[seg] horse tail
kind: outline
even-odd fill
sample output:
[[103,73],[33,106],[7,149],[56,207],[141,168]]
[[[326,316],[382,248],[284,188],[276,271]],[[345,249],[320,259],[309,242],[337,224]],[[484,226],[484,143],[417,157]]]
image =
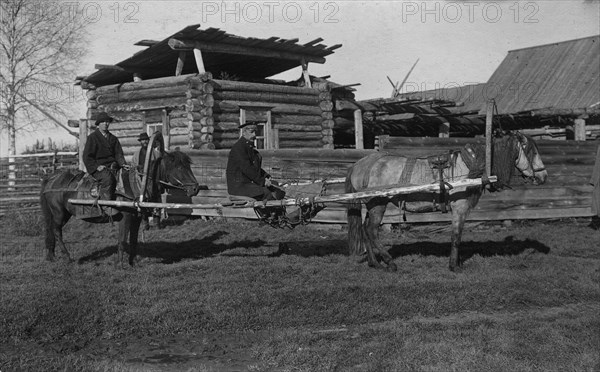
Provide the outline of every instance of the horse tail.
[[47,187],[49,182],[49,178],[44,178],[42,182],[40,196],[40,204],[45,226],[45,245],[48,250],[53,250],[55,246],[56,242],[56,238],[54,232],[54,223],[52,214],[50,206],[45,191]]
[[[364,252],[364,248],[363,244],[365,235],[362,220],[362,206],[360,201],[356,200],[352,200],[347,206],[348,236],[348,241],[349,253],[353,255],[359,255]],[[351,178],[353,167],[351,167],[348,172],[345,183],[345,193],[353,193],[357,191],[352,184]]]

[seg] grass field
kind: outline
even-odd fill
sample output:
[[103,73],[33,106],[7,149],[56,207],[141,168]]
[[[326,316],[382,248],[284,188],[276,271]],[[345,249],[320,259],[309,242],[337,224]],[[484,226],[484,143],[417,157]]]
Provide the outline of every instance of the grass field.
[[[395,273],[373,270],[342,253],[346,233],[341,226],[306,226],[290,231],[261,227],[255,222],[190,220],[181,225],[146,232],[137,268],[114,269],[112,255],[115,251],[116,227],[71,221],[65,229],[65,241],[77,262],[45,263],[39,217],[16,213],[1,220],[0,285],[0,372],[11,371],[473,371],[600,371],[600,232],[587,228],[588,221],[573,219],[514,223],[509,227],[499,224],[468,224],[463,237],[465,264],[456,274],[447,270],[450,238],[446,225],[427,225],[380,233],[399,267]],[[305,249],[277,255],[280,242],[300,242]],[[312,246],[331,248],[311,251]]]

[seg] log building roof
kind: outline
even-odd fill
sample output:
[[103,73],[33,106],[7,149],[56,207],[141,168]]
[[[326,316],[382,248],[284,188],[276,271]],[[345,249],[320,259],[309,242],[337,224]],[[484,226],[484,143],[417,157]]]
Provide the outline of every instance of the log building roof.
[[494,99],[497,107],[495,119],[505,129],[539,128],[548,125],[564,126],[571,121],[563,119],[588,115],[590,125],[600,122],[600,35],[590,37],[509,51],[506,57],[486,83],[401,94],[394,98],[384,98],[359,101],[355,103],[361,110],[370,112],[372,119],[368,116],[364,122],[367,130],[394,135],[435,135],[440,122],[449,122],[451,136],[482,134],[485,126],[486,105],[489,99]]
[[337,44],[330,47],[319,43],[324,39],[318,38],[304,44],[298,44],[298,39],[287,40],[276,37],[265,39],[243,37],[229,34],[217,28],[199,29],[200,25],[190,25],[161,41],[143,40],[135,44],[147,48],[112,66],[96,65],[97,71],[81,79],[85,82],[93,84],[95,87],[132,81],[134,73],[140,74],[145,79],[150,79],[175,75],[178,59],[181,53],[184,62],[181,74],[198,73],[192,48],[199,48],[202,54],[205,70],[212,73],[215,78],[224,77],[246,79],[262,79],[283,72],[301,65],[303,60],[308,63],[325,63],[325,57],[333,53],[342,44]]
[[478,110],[480,114],[485,114],[486,99],[495,99],[499,114],[515,114],[541,110],[548,113],[554,112],[559,114],[574,110],[584,113],[600,114],[600,35],[520,49],[510,51],[503,61],[488,80],[483,91],[472,95],[458,111],[463,112]]

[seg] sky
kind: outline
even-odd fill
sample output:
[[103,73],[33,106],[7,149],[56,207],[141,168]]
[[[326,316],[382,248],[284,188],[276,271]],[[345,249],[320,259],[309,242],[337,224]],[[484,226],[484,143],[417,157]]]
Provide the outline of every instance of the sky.
[[[416,91],[486,82],[510,50],[575,39],[600,34],[600,0],[490,1],[218,1],[110,1],[72,1],[69,6],[77,8],[88,24],[89,36],[89,52],[79,70],[79,75],[89,75],[95,71],[94,64],[116,64],[144,48],[132,45],[142,39],[161,40],[191,24],[200,24],[202,28],[219,28],[231,34],[247,37],[267,38],[273,36],[289,39],[298,38],[301,44],[320,37],[325,45],[343,44],[322,64],[309,64],[309,72],[316,76],[331,75],[330,80],[342,84],[362,84],[355,87],[357,99],[389,97],[392,91],[388,76],[396,83],[404,79],[415,62],[419,61],[405,83],[403,91]],[[75,139],[49,122],[48,129],[17,138],[18,151],[40,139],[51,137],[59,142],[74,143]],[[86,113],[85,94],[76,86],[63,100],[71,107],[73,116],[62,120],[84,118]],[[302,71],[298,68],[274,77],[289,80],[298,78]],[[6,133],[2,133],[0,156],[6,156]]]

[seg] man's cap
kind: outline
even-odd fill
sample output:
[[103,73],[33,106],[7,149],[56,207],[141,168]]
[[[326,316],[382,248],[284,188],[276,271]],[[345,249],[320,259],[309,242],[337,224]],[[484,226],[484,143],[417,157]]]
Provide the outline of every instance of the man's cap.
[[140,133],[138,137],[138,141],[147,140],[149,140],[150,139],[147,133],[145,132],[141,133]]
[[254,120],[249,120],[251,121],[247,121],[244,123],[239,125],[239,129],[252,125],[256,126],[265,122],[266,121]]
[[95,125],[98,125],[103,122],[107,122],[110,123],[114,121],[114,120],[110,115],[105,112],[101,112],[98,116],[95,122]]

